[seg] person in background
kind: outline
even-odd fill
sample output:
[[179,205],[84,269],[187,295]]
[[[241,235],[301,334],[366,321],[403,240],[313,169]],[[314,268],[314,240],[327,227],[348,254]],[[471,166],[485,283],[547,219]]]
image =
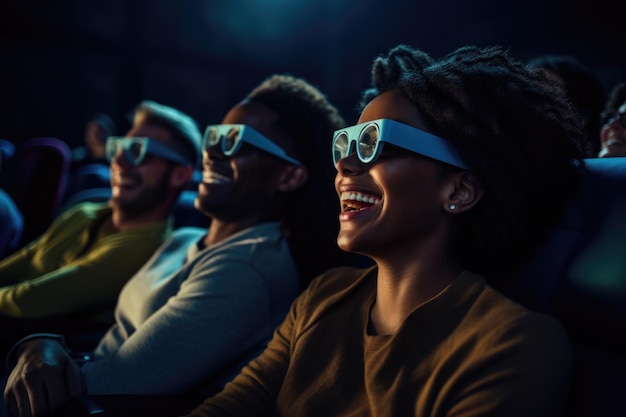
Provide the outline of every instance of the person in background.
[[622,82],[614,86],[611,91],[604,110],[602,113],[602,126],[600,132],[600,143],[601,147],[598,155],[600,158],[609,157],[622,157],[626,156],[626,82]]
[[120,294],[116,312],[116,323],[102,339],[88,361],[66,349],[59,336],[29,338],[16,346],[8,361],[14,367],[8,379],[4,397],[13,415],[28,416],[55,408],[75,394],[196,394],[202,397],[218,392],[246,364],[263,350],[277,325],[283,320],[291,303],[311,277],[341,261],[341,252],[336,243],[338,206],[334,198],[331,163],[323,164],[329,135],[344,123],[338,111],[319,90],[303,79],[286,75],[274,75],[266,79],[227,113],[220,124],[207,127],[203,144],[203,172],[195,204],[197,208],[211,218],[209,229],[180,228],[129,281]]
[[402,416],[558,416],[565,399],[571,367],[571,352],[564,327],[550,316],[531,311],[498,293],[491,284],[521,268],[561,216],[568,201],[580,184],[584,163],[573,143],[582,135],[562,92],[543,73],[530,71],[501,48],[465,46],[437,60],[418,49],[400,45],[375,60],[372,71],[373,86],[364,93],[359,124],[335,131],[331,149],[336,169],[335,189],[341,205],[338,244],[342,249],[370,256],[376,264],[369,268],[335,268],[315,279],[293,304],[265,351],[245,368],[220,394],[207,399],[188,416],[345,416],[349,415]]
[[122,286],[169,236],[172,229],[171,214],[180,193],[187,185],[199,160],[201,135],[195,123],[190,117],[176,109],[151,101],[143,101],[135,110],[133,125],[124,137],[110,137],[107,142],[107,153],[110,160],[111,183],[111,199],[104,203],[82,203],[61,214],[42,236],[0,262],[0,326],[4,329],[0,350],[4,355],[7,349],[21,337],[33,331],[49,331],[75,328],[77,333],[95,326],[105,329],[113,323],[113,309]]
[[110,181],[109,174],[108,164],[105,147],[107,138],[116,134],[116,126],[112,118],[104,113],[96,113],[87,120],[85,127],[84,140],[84,144],[73,149],[71,155],[71,161],[68,179],[63,196],[63,201],[65,205],[78,193],[87,189],[108,187]]
[[601,127],[599,117],[606,100],[606,92],[601,82],[594,72],[576,58],[570,55],[546,54],[537,56],[528,61],[528,65],[532,68],[543,70],[551,78],[561,84],[565,92],[571,101],[579,116],[582,129],[585,134],[584,140],[579,143],[580,150],[586,158],[596,158],[599,151],[598,133]]
[[104,113],[95,113],[87,119],[85,126],[84,137],[84,144],[72,149],[72,158],[71,169],[73,173],[79,166],[96,163],[97,164],[107,165],[106,150],[105,150],[107,138],[116,134],[116,127],[115,123],[111,117]]

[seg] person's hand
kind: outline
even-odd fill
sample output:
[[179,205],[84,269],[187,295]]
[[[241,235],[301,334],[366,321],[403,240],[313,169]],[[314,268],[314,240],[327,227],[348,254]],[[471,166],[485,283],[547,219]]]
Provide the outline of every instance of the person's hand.
[[56,408],[65,403],[73,396],[81,393],[81,384],[80,369],[62,345],[55,340],[49,339],[34,339],[19,346],[20,354],[16,365],[9,375],[4,393],[6,407],[11,417],[37,417],[46,415]]

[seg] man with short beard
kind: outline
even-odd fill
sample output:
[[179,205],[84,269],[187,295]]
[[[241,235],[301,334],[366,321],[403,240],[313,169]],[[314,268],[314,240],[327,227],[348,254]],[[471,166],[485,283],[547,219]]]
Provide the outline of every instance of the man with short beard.
[[[113,321],[112,312],[121,288],[171,234],[173,222],[170,217],[181,191],[186,188],[199,161],[201,135],[194,120],[179,110],[150,101],[142,101],[135,110],[132,126],[124,137],[110,137],[107,141],[107,157],[110,163],[111,185],[111,197],[108,203],[86,202],[75,206],[60,215],[43,235],[0,263],[0,324],[3,329],[3,341],[0,354],[25,334],[34,331],[60,331],[67,333],[68,323],[80,323],[80,329],[107,328]],[[57,322],[66,327],[56,327]]]

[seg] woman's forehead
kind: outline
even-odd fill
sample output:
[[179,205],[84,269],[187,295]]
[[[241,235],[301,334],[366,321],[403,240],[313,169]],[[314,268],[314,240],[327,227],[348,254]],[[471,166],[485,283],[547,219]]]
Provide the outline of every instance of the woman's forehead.
[[426,125],[422,117],[420,112],[412,102],[402,93],[398,90],[391,90],[383,93],[372,100],[363,110],[358,122],[359,124],[378,119],[390,119],[416,127],[421,129],[426,130]]

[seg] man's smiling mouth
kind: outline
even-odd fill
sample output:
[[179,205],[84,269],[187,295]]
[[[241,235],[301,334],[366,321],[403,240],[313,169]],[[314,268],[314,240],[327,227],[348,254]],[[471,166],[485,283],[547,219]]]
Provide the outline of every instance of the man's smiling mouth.
[[209,184],[214,183],[221,183],[232,182],[232,178],[214,171],[204,171],[202,177],[202,182]]

